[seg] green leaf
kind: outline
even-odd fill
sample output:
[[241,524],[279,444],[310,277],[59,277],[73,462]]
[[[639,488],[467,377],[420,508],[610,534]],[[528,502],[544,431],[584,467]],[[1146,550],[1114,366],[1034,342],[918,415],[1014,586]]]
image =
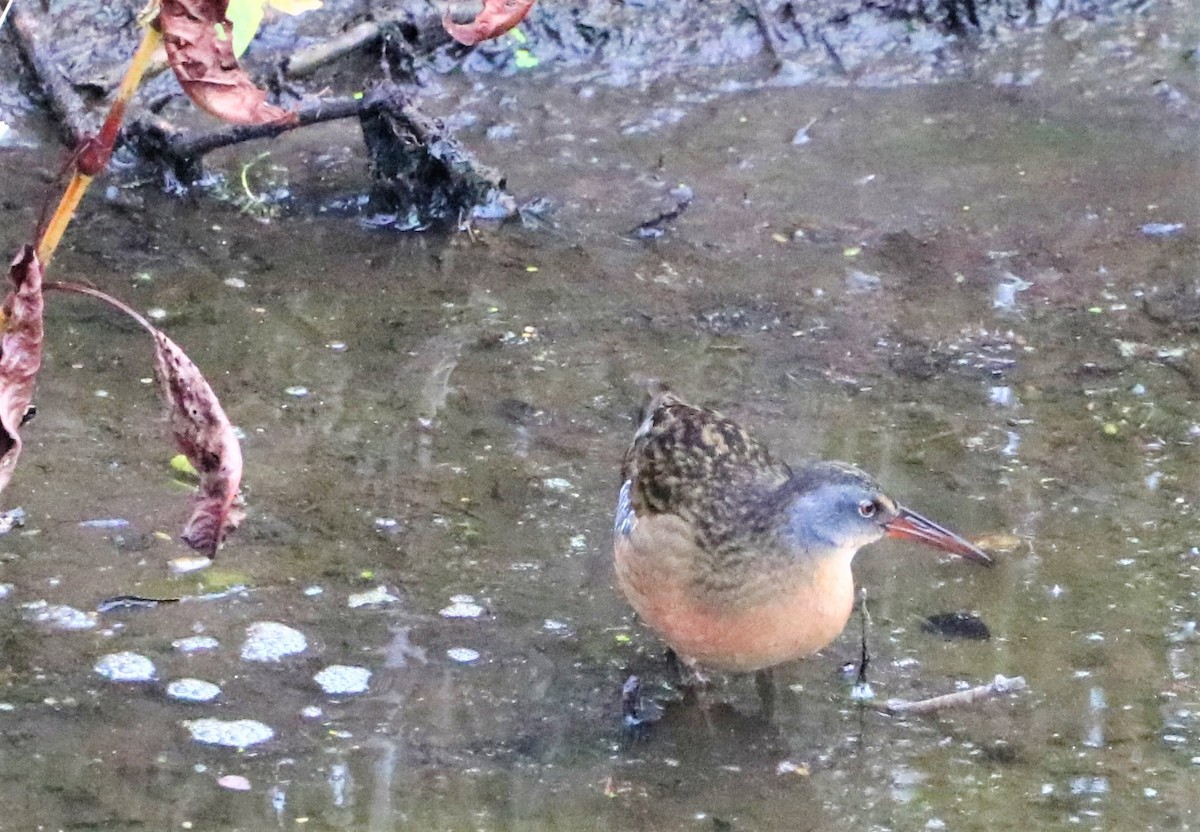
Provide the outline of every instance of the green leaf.
[[184,454],[178,454],[170,460],[170,467],[173,472],[184,477],[199,479],[199,474],[192,464]]
[[515,52],[515,64],[518,69],[528,69],[536,67],[539,63],[539,59],[527,49],[517,49]]
[[264,12],[265,0],[229,0],[226,16],[233,29],[232,38],[234,55],[240,57],[245,51],[257,32],[263,18]]

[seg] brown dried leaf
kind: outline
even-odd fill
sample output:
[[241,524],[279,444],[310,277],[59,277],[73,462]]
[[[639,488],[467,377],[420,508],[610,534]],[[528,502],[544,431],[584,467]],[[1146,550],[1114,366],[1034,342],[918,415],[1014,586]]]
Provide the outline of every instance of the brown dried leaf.
[[157,330],[154,334],[156,346],[155,374],[160,386],[160,391],[169,408],[171,427],[178,447],[201,475],[200,492],[193,511],[180,538],[193,549],[210,558],[214,557],[225,537],[240,521],[240,512],[234,508],[243,468],[241,449],[233,427],[211,387],[198,368],[172,340]]
[[22,448],[22,442],[18,432],[29,409],[41,360],[43,333],[42,267],[32,246],[25,245],[12,263],[9,274],[12,288],[2,304],[3,321],[0,325],[0,490],[6,487],[11,478]]
[[158,18],[169,62],[184,90],[197,106],[225,121],[238,124],[295,123],[297,114],[266,103],[266,91],[255,86],[239,65],[233,51],[232,27],[226,16],[228,0],[162,0]]
[[458,42],[467,46],[473,46],[483,41],[497,37],[515,27],[527,14],[534,4],[534,0],[484,0],[482,9],[470,24],[457,24],[448,12],[443,18],[443,27]]
[[46,288],[88,295],[107,302],[129,315],[151,334],[155,342],[155,373],[161,396],[168,408],[170,425],[177,446],[200,475],[200,492],[181,538],[189,547],[212,559],[227,535],[241,520],[241,512],[234,506],[243,470],[242,454],[237,436],[216,395],[198,368],[178,345],[152,325],[139,313],[121,301],[97,289],[77,283],[51,282]]

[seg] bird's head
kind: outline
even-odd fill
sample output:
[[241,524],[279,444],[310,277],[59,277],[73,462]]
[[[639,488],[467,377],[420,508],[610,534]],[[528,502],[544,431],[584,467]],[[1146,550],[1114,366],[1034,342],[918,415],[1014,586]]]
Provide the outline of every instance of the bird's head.
[[808,551],[836,551],[853,553],[859,548],[887,536],[917,541],[990,567],[994,563],[986,553],[962,537],[912,510],[905,508],[886,495],[872,477],[856,468],[840,463],[820,463],[804,469],[796,474],[796,495],[791,507],[788,531]]

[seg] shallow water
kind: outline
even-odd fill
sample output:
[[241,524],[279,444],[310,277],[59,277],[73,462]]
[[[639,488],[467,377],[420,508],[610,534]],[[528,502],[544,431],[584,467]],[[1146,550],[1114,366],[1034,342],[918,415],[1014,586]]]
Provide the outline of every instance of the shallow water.
[[[1026,88],[963,84],[884,91],[660,87],[641,93],[507,78],[508,99],[450,82],[434,106],[476,113],[464,135],[522,196],[548,195],[558,206],[546,225],[443,238],[372,231],[322,208],[362,187],[361,158],[327,149],[351,138],[328,127],[271,148],[298,198],[288,214],[265,225],[213,199],[178,201],[143,189],[144,210],[119,212],[94,195],[53,267],[58,279],[88,279],[143,309],[163,309],[162,327],[204,368],[245,437],[247,520],[208,572],[171,578],[188,491],[173,481],[144,335],[84,299],[51,299],[47,357],[22,465],[4,497],[28,511],[28,525],[1,538],[0,661],[0,828],[760,829],[1190,828],[1200,755],[1194,626],[1200,553],[1195,524],[1198,171],[1194,122],[1149,96],[1081,95],[1070,79]],[[620,744],[618,686],[632,669],[670,700],[660,645],[612,591],[607,560],[619,465],[646,375],[743,421],[786,458],[839,457],[869,468],[903,501],[969,535],[1008,541],[991,571],[886,542],[859,555],[856,577],[868,592],[875,692],[914,699],[1021,673],[1027,693],[931,717],[899,719],[853,704],[839,666],[857,658],[856,625],[819,657],[779,669],[781,701],[773,723],[760,721],[750,680],[718,678],[708,710],[676,703],[645,743]],[[52,148],[3,155],[7,249],[33,224]],[[192,596],[184,603],[102,615],[94,628],[62,633],[25,620],[22,605],[40,601],[91,610],[105,597],[127,594]],[[207,718],[261,720],[275,737],[243,751],[194,743],[182,723]],[[248,625],[278,621],[304,633],[307,649],[272,664],[241,660]],[[946,641],[921,630],[926,615],[974,609],[994,634],[988,642]],[[98,658],[124,650],[152,659],[156,681],[117,685],[93,673]],[[369,668],[368,693],[328,698],[312,678],[330,664]],[[667,191],[685,182],[696,197],[661,239],[640,240],[630,231],[675,204]],[[223,691],[211,705],[169,700],[165,686],[181,677],[212,681]],[[218,639],[216,650],[180,654],[171,642],[200,633]],[[487,141],[487,126],[513,124],[511,141]],[[1143,233],[1146,223],[1184,223],[1168,237]],[[351,597],[383,587],[376,604],[350,606]],[[247,778],[248,792],[218,785],[230,773]],[[264,148],[224,156],[233,170]],[[791,141],[815,117],[808,145]]]

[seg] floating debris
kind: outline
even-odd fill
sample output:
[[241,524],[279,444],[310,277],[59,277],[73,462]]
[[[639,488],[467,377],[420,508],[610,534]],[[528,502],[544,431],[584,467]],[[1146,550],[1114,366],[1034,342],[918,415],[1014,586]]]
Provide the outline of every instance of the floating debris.
[[26,619],[34,623],[45,626],[51,629],[69,631],[90,629],[96,626],[98,618],[97,614],[93,612],[87,612],[68,605],[51,605],[44,601],[37,601],[22,605]]
[[255,662],[277,662],[288,656],[303,652],[307,647],[306,637],[298,630],[278,622],[256,622],[247,627],[247,638],[241,649],[241,656],[243,660]]
[[94,666],[94,671],[102,677],[110,681],[122,683],[142,683],[151,681],[156,678],[156,670],[152,661],[146,656],[128,651],[103,655]]
[[1016,308],[1018,294],[1027,290],[1032,287],[1033,283],[1025,280],[1007,271],[994,289],[992,305],[994,309],[1011,310]]
[[209,702],[217,698],[221,693],[221,688],[217,685],[203,680],[192,678],[184,678],[170,682],[166,689],[167,696],[177,700],[189,702]]
[[172,647],[177,651],[185,654],[213,650],[219,648],[219,641],[215,637],[203,635],[198,635],[177,639],[172,642]]
[[237,748],[244,748],[266,742],[274,737],[274,730],[261,722],[249,719],[235,720],[227,720],[212,718],[183,721],[183,725],[189,732],[194,741],[206,744]]
[[9,533],[13,528],[25,526],[26,514],[23,508],[17,507],[6,512],[0,513],[0,535]]
[[384,586],[380,585],[373,589],[363,592],[349,595],[347,601],[349,608],[355,608],[387,604],[398,602],[400,598],[393,594]]
[[568,624],[564,622],[552,619],[545,619],[543,623],[543,629],[549,632],[565,632],[568,628]]
[[225,775],[217,779],[217,784],[223,788],[234,791],[251,791],[251,783],[247,778],[241,775]]
[[303,386],[296,385],[285,388],[284,392],[289,396],[298,398],[302,398],[308,396],[310,392],[309,389]]
[[1173,223],[1153,222],[1142,225],[1140,229],[1141,233],[1147,236],[1156,237],[1161,237],[1172,236],[1184,230],[1186,224],[1179,222]]
[[301,718],[308,720],[316,720],[320,719],[325,715],[323,710],[320,706],[312,705],[302,709],[300,713]]
[[883,287],[883,282],[881,277],[859,270],[851,269],[846,271],[845,284],[847,292],[851,294],[865,294],[880,291]]
[[989,402],[1002,407],[1006,407],[1014,404],[1015,399],[1012,387],[1004,385],[989,386]]
[[168,568],[171,574],[180,575],[187,574],[207,568],[212,565],[213,559],[200,555],[195,556],[183,556],[175,558],[169,561]]
[[474,649],[462,647],[447,649],[446,654],[451,660],[461,663],[469,663],[477,661],[480,657],[480,653]]
[[303,590],[303,594],[307,597],[316,597],[322,595],[324,591],[323,587],[316,585],[312,585],[307,587]]
[[811,772],[809,766],[805,763],[796,763],[790,760],[783,760],[777,764],[775,771],[776,775],[786,775],[809,776]]
[[484,608],[478,604],[473,596],[467,595],[456,595],[451,597],[451,605],[440,610],[438,614],[445,618],[478,618],[484,614]]
[[106,529],[113,529],[126,528],[130,526],[130,521],[123,518],[102,518],[82,521],[78,525],[83,528]]
[[9,596],[15,588],[13,584],[9,583],[0,583],[0,599],[3,599]]
[[572,489],[572,483],[567,479],[559,477],[554,477],[543,480],[543,486],[548,490],[559,492],[566,492]]
[[801,146],[809,144],[812,140],[809,134],[809,130],[816,124],[818,119],[814,117],[805,125],[797,130],[793,137],[791,144],[795,146]]
[[849,694],[851,701],[858,702],[869,702],[875,700],[875,693],[872,686],[867,682],[861,681],[853,685]]
[[350,695],[364,693],[368,690],[371,671],[363,667],[339,665],[332,665],[325,668],[314,676],[314,680],[326,695]]

